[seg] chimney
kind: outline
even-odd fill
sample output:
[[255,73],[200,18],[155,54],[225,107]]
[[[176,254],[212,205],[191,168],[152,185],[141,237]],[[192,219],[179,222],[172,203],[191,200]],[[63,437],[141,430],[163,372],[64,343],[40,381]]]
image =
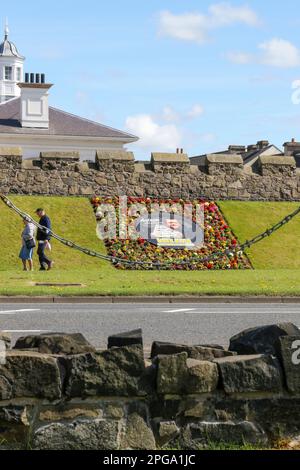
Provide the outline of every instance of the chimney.
[[262,141],[259,141],[258,140],[257,145],[259,148],[261,150],[269,146],[269,141],[267,140],[260,140]]
[[292,142],[288,142],[284,143],[284,154],[287,156],[293,156],[297,155],[300,151],[300,142],[297,142],[295,138],[294,138],[290,141]]
[[45,75],[43,74],[25,73],[25,83],[19,83],[18,85],[21,89],[21,126],[25,128],[38,128],[45,129],[49,128],[49,118],[48,91],[53,85],[45,83]]
[[241,154],[246,152],[246,147],[241,145],[229,145],[228,149],[229,153],[234,154]]
[[248,145],[247,149],[247,153],[253,152],[259,150],[259,146],[257,144],[255,145]]

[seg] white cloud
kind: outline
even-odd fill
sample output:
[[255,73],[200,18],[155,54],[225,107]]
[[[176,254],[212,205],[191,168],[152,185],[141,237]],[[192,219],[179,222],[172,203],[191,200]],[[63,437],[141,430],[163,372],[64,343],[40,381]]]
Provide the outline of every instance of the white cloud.
[[195,104],[186,114],[187,118],[192,119],[194,119],[200,116],[204,113],[204,109],[201,105],[197,104]]
[[282,39],[274,38],[266,42],[259,45],[259,49],[263,50],[263,54],[261,60],[262,64],[278,67],[286,68],[300,66],[300,51],[295,45],[288,41]]
[[152,116],[147,114],[139,114],[141,115],[129,116],[126,120],[126,129],[133,134],[139,136],[140,140],[135,145],[147,150],[154,151],[154,150],[175,152],[175,151],[181,144],[181,133],[175,124],[168,124],[160,125],[159,123],[155,122]]
[[167,122],[177,122],[179,121],[181,117],[179,113],[174,110],[171,106],[165,106],[162,111],[162,119]]
[[204,107],[199,104],[194,104],[188,111],[184,111],[180,112],[176,110],[170,106],[165,106],[162,111],[162,112],[157,114],[154,118],[159,120],[163,120],[165,122],[171,123],[176,123],[183,122],[188,120],[195,119],[202,115],[204,112]]
[[225,55],[232,63],[245,64],[254,63],[283,68],[290,68],[300,66],[300,50],[295,45],[288,41],[283,39],[274,38],[259,45],[257,54],[250,54],[242,52],[230,52]]
[[241,23],[245,24],[249,26],[257,26],[261,23],[255,11],[250,8],[246,5],[242,6],[232,6],[230,3],[224,2],[210,6],[209,10],[212,26],[219,27],[223,25],[230,25],[236,23]]
[[209,40],[209,35],[210,31],[221,27],[228,26],[239,23],[251,26],[257,26],[260,22],[255,12],[247,6],[234,6],[227,2],[223,2],[210,6],[207,14],[196,12],[192,12],[180,14],[174,14],[169,11],[162,11],[159,16],[159,34],[163,36],[172,37],[181,40],[195,42],[199,44],[203,44]]

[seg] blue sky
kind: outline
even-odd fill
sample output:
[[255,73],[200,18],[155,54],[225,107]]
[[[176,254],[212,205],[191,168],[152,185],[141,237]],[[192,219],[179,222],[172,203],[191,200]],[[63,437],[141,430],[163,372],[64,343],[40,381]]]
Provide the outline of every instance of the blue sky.
[[278,146],[294,137],[300,141],[300,62],[300,3],[295,0],[280,2],[272,0],[233,1],[229,2],[198,0],[152,0],[148,2],[133,0],[113,0],[109,2],[90,0],[83,2],[53,0],[47,4],[34,0],[9,2],[2,13],[2,23],[8,16],[11,39],[26,58],[25,71],[46,72],[48,80],[56,85],[51,91],[51,105],[114,127],[127,130],[140,136],[142,141],[130,147],[139,159],[148,159],[151,151],[175,151],[176,147],[183,147],[191,156],[224,149],[230,144],[250,144],[263,139],[268,139]]

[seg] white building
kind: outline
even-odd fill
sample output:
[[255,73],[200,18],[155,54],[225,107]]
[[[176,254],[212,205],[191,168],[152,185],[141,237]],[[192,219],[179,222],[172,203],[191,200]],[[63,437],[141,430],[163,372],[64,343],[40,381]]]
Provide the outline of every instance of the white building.
[[22,147],[24,158],[38,158],[41,152],[69,152],[76,151],[80,153],[81,159],[94,159],[96,150],[100,149],[111,150],[121,150],[127,144],[137,141],[138,137],[112,128],[49,106],[48,101],[49,91],[53,84],[45,83],[45,78],[43,74],[25,73],[25,82],[23,69],[25,58],[19,54],[15,45],[8,38],[9,32],[6,24],[4,35],[4,40],[0,45],[0,147]]

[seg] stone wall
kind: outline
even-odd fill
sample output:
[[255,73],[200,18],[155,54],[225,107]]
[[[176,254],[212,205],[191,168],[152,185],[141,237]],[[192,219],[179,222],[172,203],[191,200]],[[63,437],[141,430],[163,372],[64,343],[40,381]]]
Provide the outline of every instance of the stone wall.
[[[109,337],[107,351],[98,351],[80,334],[48,334],[20,338],[13,349],[7,349],[5,361],[1,360],[0,371],[0,449],[15,448],[48,449],[154,449],[159,447],[179,445],[187,449],[195,449],[212,442],[236,444],[247,443],[267,447],[282,438],[299,442],[300,428],[300,365],[296,365],[298,355],[295,345],[300,348],[300,330],[292,324],[279,324],[245,331],[232,338],[228,350],[216,344],[191,346],[158,342],[152,343],[151,358],[144,358],[142,332],[139,330]],[[9,338],[0,332],[0,341],[9,348]]]
[[0,148],[0,193],[60,195],[84,195],[89,196],[95,194],[103,196],[117,195],[140,196],[152,196],[166,198],[181,198],[205,197],[213,200],[220,199],[294,201],[300,201],[300,174],[296,166],[294,157],[288,156],[261,157],[254,169],[244,167],[242,158],[237,155],[207,155],[205,166],[193,165],[185,154],[153,154],[150,162],[136,162],[132,153],[123,151],[98,151],[94,162],[80,162],[78,153],[42,153],[39,159],[30,160],[22,159],[22,150],[17,148]]

